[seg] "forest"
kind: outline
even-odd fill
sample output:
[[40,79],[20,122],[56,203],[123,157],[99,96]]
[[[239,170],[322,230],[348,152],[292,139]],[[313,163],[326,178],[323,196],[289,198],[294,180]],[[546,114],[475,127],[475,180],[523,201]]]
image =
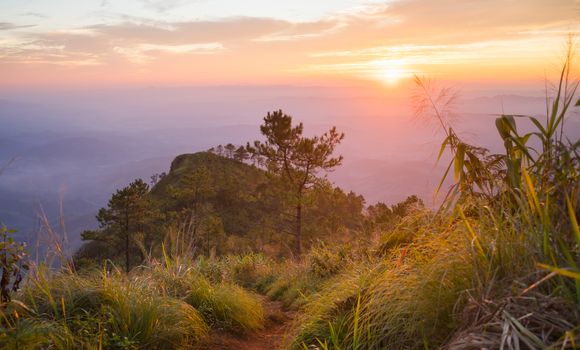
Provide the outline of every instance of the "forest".
[[[1,228],[0,257],[0,347],[4,349],[517,349],[575,349],[580,343],[580,141],[567,136],[565,124],[580,104],[576,97],[577,82],[570,77],[570,61],[566,60],[544,118],[520,115],[498,115],[494,123],[505,148],[499,155],[464,140],[446,111],[454,96],[445,89],[438,90],[426,79],[416,78],[417,93],[414,100],[417,115],[430,121],[446,135],[440,144],[439,161],[448,162],[437,189],[442,205],[432,208],[412,193],[401,204],[367,204],[361,195],[341,189],[328,180],[326,174],[341,166],[342,156],[335,150],[346,136],[334,127],[317,136],[305,136],[304,126],[280,109],[267,113],[260,128],[262,139],[242,145],[220,144],[206,151],[176,156],[168,173],[154,174],[149,180],[137,179],[114,193],[106,206],[96,213],[99,229],[82,232],[83,246],[70,257],[65,252],[63,238],[56,229],[50,230],[52,246],[43,261],[33,261],[24,246],[15,241],[9,228]],[[534,130],[521,133],[520,124],[529,123]]]

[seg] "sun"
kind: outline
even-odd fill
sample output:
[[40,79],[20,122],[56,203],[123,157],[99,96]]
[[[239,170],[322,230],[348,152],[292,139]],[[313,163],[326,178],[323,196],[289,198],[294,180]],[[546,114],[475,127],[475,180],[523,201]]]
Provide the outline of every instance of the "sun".
[[373,73],[372,74],[375,79],[379,80],[385,84],[389,86],[394,86],[398,84],[401,80],[409,76],[410,72],[405,68],[405,62],[400,59],[387,59],[387,60],[374,61]]

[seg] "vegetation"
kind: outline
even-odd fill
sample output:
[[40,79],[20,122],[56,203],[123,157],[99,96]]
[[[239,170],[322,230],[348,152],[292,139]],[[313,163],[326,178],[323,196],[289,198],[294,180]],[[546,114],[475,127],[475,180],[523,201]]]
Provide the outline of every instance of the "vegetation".
[[28,264],[24,261],[27,255],[25,249],[24,244],[15,242],[14,238],[9,235],[15,231],[8,230],[6,227],[0,227],[0,269],[1,273],[0,280],[0,303],[10,302],[11,297],[11,293],[17,291],[22,281],[24,272],[28,269]]
[[256,156],[265,166],[268,171],[279,176],[279,180],[285,184],[284,188],[289,192],[292,205],[295,209],[294,254],[299,257],[302,251],[302,210],[304,203],[305,192],[317,184],[319,180],[317,176],[320,171],[329,171],[341,164],[342,156],[332,157],[335,148],[344,138],[344,133],[338,133],[335,127],[323,135],[309,138],[303,136],[303,124],[301,123],[296,126],[292,127],[292,117],[279,110],[268,114],[264,119],[264,124],[259,128],[266,138],[265,142],[255,141],[253,145],[248,144],[247,148],[249,153]]
[[[113,195],[107,208],[103,208],[97,217],[102,226],[99,230],[85,232],[82,238],[89,241],[74,255],[77,267],[100,265],[107,259],[127,265],[127,251],[130,256],[130,264],[136,266],[146,261],[148,257],[160,257],[162,253],[161,247],[164,243],[171,254],[197,256],[216,256],[262,252],[274,257],[285,257],[291,255],[293,247],[288,239],[288,235],[294,236],[293,219],[294,200],[288,196],[288,190],[282,178],[255,166],[235,159],[219,156],[216,151],[182,155],[175,158],[169,173],[159,178],[151,190],[147,190],[144,182],[139,180]],[[342,241],[356,238],[355,232],[361,231],[366,222],[363,197],[351,192],[347,193],[323,179],[316,179],[316,186],[304,190],[302,202],[301,229],[302,244],[307,248],[318,241]],[[129,195],[137,190],[137,183],[140,191],[138,196]]]
[[[116,192],[111,198],[108,204],[108,208],[102,208],[96,216],[102,230],[96,231],[85,231],[82,235],[83,240],[90,240],[103,242],[107,244],[112,248],[121,250],[125,258],[125,271],[128,273],[131,267],[131,255],[135,250],[133,246],[137,235],[145,235],[145,226],[151,218],[151,204],[148,196],[149,186],[141,180],[138,179],[126,187]],[[150,246],[152,242],[144,236],[141,241]]]
[[[447,151],[452,157],[441,182],[451,173],[455,181],[439,211],[429,210],[416,195],[393,206],[380,203],[365,208],[363,197],[347,193],[319,177],[318,170],[330,170],[341,162],[331,154],[343,136],[333,129],[322,137],[302,138],[302,125],[292,127],[291,118],[280,111],[268,115],[262,128],[268,142],[246,147],[219,146],[212,151],[176,157],[168,174],[156,177],[152,190],[140,180],[113,195],[108,207],[99,212],[100,230],[85,235],[90,241],[74,258],[74,264],[64,264],[59,271],[35,264],[19,290],[18,279],[9,279],[19,273],[24,252],[5,239],[2,251],[3,292],[10,296],[2,299],[0,347],[12,349],[181,349],[201,347],[205,339],[226,333],[241,336],[261,331],[268,322],[262,298],[274,299],[296,313],[283,346],[292,349],[545,349],[575,348],[580,342],[580,174],[579,140],[568,140],[563,126],[573,106],[578,83],[570,79],[570,60],[566,61],[544,122],[533,116],[501,115],[495,122],[506,151],[499,155],[466,143],[454,129],[447,112],[454,95],[448,90],[437,91],[426,80],[418,79],[417,112],[437,122],[445,133],[440,156]],[[287,213],[295,208],[296,229],[290,231],[296,239],[290,247],[286,243]],[[520,134],[517,123],[526,121],[535,129],[531,133]],[[125,262],[125,273],[114,265]]]

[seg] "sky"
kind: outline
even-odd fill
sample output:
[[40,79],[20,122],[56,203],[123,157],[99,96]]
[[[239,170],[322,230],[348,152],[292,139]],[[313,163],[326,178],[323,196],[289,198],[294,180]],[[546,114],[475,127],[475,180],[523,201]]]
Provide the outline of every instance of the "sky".
[[317,85],[368,84],[391,88],[403,83],[416,74],[478,84],[535,84],[557,68],[567,35],[580,31],[580,0],[298,0],[283,2],[263,0],[77,0],[1,0],[0,6],[0,89],[18,89],[68,87],[224,85],[265,84],[312,84]]
[[[444,168],[434,163],[443,137],[428,121],[413,116],[413,78],[416,74],[436,81],[434,85],[460,92],[454,124],[466,141],[498,151],[503,146],[493,123],[497,113],[544,114],[544,79],[556,81],[569,34],[580,34],[580,0],[164,0],[0,0],[0,166],[9,159],[18,158],[0,177],[0,197],[9,198],[0,209],[0,219],[22,230],[32,229],[37,217],[30,204],[39,202],[39,194],[47,207],[59,208],[57,192],[65,188],[70,221],[82,232],[82,218],[92,218],[114,190],[135,179],[168,170],[171,161],[177,154],[201,151],[220,143],[242,144],[259,136],[259,124],[267,111],[280,109],[304,123],[308,135],[321,133],[333,125],[347,134],[337,152],[345,157],[344,165],[330,176],[341,187],[364,195],[370,203],[380,201],[393,204],[414,193],[429,202]],[[567,127],[571,140],[580,136],[580,121],[577,110]]]

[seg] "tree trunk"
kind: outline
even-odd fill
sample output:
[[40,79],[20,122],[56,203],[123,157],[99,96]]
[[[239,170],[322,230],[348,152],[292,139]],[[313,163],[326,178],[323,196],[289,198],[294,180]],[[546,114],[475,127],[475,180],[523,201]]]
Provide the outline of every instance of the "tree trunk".
[[298,200],[298,203],[296,207],[296,223],[295,242],[294,253],[296,258],[299,258],[301,255],[302,246],[301,248],[302,232],[302,200],[301,195]]

